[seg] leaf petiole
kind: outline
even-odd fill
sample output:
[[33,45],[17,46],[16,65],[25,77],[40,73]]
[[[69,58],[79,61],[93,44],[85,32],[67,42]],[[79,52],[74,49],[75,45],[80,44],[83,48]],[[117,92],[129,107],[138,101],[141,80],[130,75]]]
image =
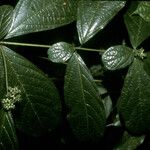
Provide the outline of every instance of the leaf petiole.
[[[0,45],[10,45],[19,46],[34,47],[46,48],[50,48],[52,46],[50,45],[45,45],[39,44],[25,43],[14,42],[0,41]],[[88,51],[92,51],[90,52],[94,51],[103,53],[106,51],[103,49],[95,49],[89,48],[79,47],[75,47],[76,50]]]

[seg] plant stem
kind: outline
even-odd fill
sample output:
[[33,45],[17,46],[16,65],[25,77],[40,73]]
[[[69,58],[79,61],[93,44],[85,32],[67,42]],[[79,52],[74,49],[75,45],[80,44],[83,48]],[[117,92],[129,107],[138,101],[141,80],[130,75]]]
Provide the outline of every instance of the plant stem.
[[[0,41],[0,44],[5,45],[10,45],[21,46],[34,47],[49,48],[51,47],[51,45],[47,45],[37,44],[25,43],[11,42],[4,41]],[[102,49],[95,49],[89,48],[79,47],[75,47],[76,50],[89,51],[94,51],[102,53],[106,51]]]
[[52,47],[49,45],[33,44],[28,43],[24,43],[12,42],[11,42],[1,41],[0,44],[6,45],[10,45],[21,46],[34,47],[48,48]]
[[76,51],[77,50],[90,51],[102,52],[102,53],[106,51],[103,49],[97,49],[87,48],[79,47],[75,47]]

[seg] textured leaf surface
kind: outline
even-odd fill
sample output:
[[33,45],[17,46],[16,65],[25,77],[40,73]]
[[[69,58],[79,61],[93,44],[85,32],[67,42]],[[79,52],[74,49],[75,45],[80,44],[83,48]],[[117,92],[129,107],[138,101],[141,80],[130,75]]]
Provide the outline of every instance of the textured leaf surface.
[[93,79],[83,61],[79,55],[74,53],[68,63],[65,81],[65,101],[69,109],[68,120],[74,133],[76,137],[82,141],[86,141],[91,140],[91,141],[95,140],[99,140],[99,139],[103,134],[105,126],[105,112],[104,107],[100,98],[98,94],[97,88],[93,80]]
[[115,15],[124,7],[125,3],[125,1],[91,1],[87,0],[89,1],[80,1],[78,7],[77,24],[78,33],[80,42],[82,44],[86,42],[94,36],[98,31],[102,30]]
[[77,1],[73,0],[27,0],[19,0],[19,1],[14,11],[13,20],[12,25],[6,38],[8,38],[12,37],[29,33],[35,32],[52,29],[65,25],[75,20],[76,17]]
[[138,14],[144,19],[144,20],[150,22],[150,2],[148,1],[144,1],[140,2],[140,3],[137,8],[135,12],[133,13]]
[[150,125],[149,127],[150,121],[150,114],[149,116],[150,110],[150,103],[149,99],[150,95],[150,78],[145,71],[143,67],[143,62],[137,59],[136,58],[130,67],[127,75],[125,79],[124,86],[121,95],[118,107],[119,112],[125,123],[126,128],[130,131],[130,132],[139,134],[142,133],[146,132],[150,130]]
[[139,16],[136,15],[126,14],[124,18],[125,22],[128,32],[130,40],[131,43],[134,49],[135,49],[146,39],[150,36],[150,22],[147,22]]
[[16,109],[18,108],[17,113],[16,120],[18,128],[27,133],[33,135],[39,135],[46,131],[47,129],[51,129],[55,128],[58,124],[60,117],[60,103],[57,91],[52,82],[38,69],[28,61],[24,58],[19,55],[6,47],[0,47],[0,68],[1,72],[0,79],[1,97],[2,95],[3,97],[6,92],[6,88],[8,88],[7,86],[13,87],[17,86],[21,91],[22,100],[18,107],[16,107]]
[[13,7],[12,7],[8,5],[2,5],[4,6],[0,6],[0,39],[4,37],[7,33],[10,28],[12,19],[13,11]]
[[149,76],[150,76],[150,52],[146,52],[146,58],[144,60],[144,69]]
[[64,42],[60,42],[58,43],[57,43],[51,46],[48,51],[48,57],[52,62],[61,63],[66,62],[72,55],[74,51],[74,47],[70,44]]
[[109,70],[114,70],[123,68],[127,66],[132,63],[133,59],[134,59],[134,55],[133,50],[125,46],[121,45],[117,46],[110,47],[107,51],[106,49],[105,53],[102,56],[102,60],[105,67]]
[[0,111],[0,150],[17,150],[18,148],[16,135],[14,127],[14,123],[10,112],[5,112],[2,108]]
[[140,145],[143,143],[145,136],[139,136],[135,137],[137,136],[132,136],[130,135],[126,132],[124,132],[122,139],[120,143],[116,148],[113,149],[116,150],[134,150]]

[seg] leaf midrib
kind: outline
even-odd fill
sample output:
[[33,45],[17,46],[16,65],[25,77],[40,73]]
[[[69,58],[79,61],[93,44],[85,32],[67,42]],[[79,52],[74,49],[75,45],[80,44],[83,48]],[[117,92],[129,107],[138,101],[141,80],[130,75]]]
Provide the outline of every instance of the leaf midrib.
[[82,79],[82,78],[81,74],[82,76],[81,71],[81,67],[79,63],[77,63],[78,70],[79,76],[79,80],[82,94],[82,98],[85,111],[85,115],[86,121],[87,127],[86,125],[88,134],[89,136],[89,126],[88,113],[86,105],[86,103],[84,91]]
[[[137,22],[139,22],[138,27],[139,27],[137,31],[136,42],[136,47],[135,48],[139,46],[140,42],[138,42],[140,38],[139,34],[140,36],[140,32],[142,27],[141,24],[142,26],[142,21],[139,17],[139,21]],[[136,22],[135,22],[136,24],[138,23]]]
[[[26,104],[25,105],[28,103],[29,103],[34,113],[38,120],[38,121],[42,128],[43,126],[40,120],[40,119],[37,114],[37,113],[34,108],[32,102],[31,102],[27,93],[23,85],[24,85],[21,81],[18,74],[15,70],[11,63],[11,62],[7,56],[7,55],[4,56],[8,58],[7,59],[12,70],[16,76],[17,80],[20,84],[21,88],[22,86],[23,92],[24,93],[25,93],[27,100]],[[8,79],[7,78],[7,80],[8,80]],[[25,107],[24,106],[24,108],[25,108]]]
[[[136,76],[138,73],[138,80],[137,78],[138,85],[137,83],[138,87],[137,85],[135,90],[134,88],[135,92],[137,89],[138,93],[137,91],[138,95],[138,99],[137,102],[138,102],[136,106],[134,107],[139,107],[140,109],[139,117],[140,116],[143,116],[143,112],[142,114],[143,110],[142,108],[144,107],[139,104],[140,102],[141,104],[143,99],[141,99],[142,95],[141,90],[142,92],[141,87],[143,87],[141,80],[141,79],[140,75],[141,77],[140,72],[142,72],[142,70],[141,66],[139,66],[141,64],[138,64],[138,69],[139,68],[141,69],[137,71],[139,72],[136,72]],[[131,117],[132,119],[132,114],[134,113],[134,109],[132,109],[132,110],[129,117],[130,118],[129,121],[131,119],[132,121]],[[129,99],[126,104],[127,107],[129,105],[127,104],[131,101]],[[130,96],[131,98],[134,93],[132,92]],[[142,117],[140,117],[141,121],[142,123],[143,121]],[[137,63],[139,63],[138,61]]]

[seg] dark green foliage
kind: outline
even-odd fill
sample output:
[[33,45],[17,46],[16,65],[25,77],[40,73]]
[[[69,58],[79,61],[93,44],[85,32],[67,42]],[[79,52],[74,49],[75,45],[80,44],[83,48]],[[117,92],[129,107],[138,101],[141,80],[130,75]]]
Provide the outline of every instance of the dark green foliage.
[[132,45],[135,50],[144,40],[150,36],[150,23],[145,21],[144,20],[144,19],[139,16],[133,14],[133,15],[127,13],[124,18],[125,18],[125,23],[127,27],[128,32],[130,39]]
[[70,123],[70,124],[74,133],[80,140],[85,141],[89,141],[98,140],[103,134],[105,126],[106,119],[105,114],[104,107],[101,99],[98,95],[98,89],[95,84],[92,77],[80,56],[77,55],[79,54],[74,53],[70,60],[69,60],[66,73],[64,90],[65,94],[65,100],[67,107],[68,105],[69,113],[67,118]]
[[0,149],[3,150],[11,149],[12,150],[17,150],[18,148],[18,146],[16,134],[14,126],[14,124],[11,113],[9,112],[7,112],[2,109],[0,111]]
[[51,46],[48,51],[48,57],[52,62],[59,63],[63,63],[67,61],[72,55],[74,51],[74,47],[70,44],[64,42],[61,42],[57,43]]
[[146,1],[141,1],[143,2],[138,2],[140,3],[134,13],[137,14],[139,14],[145,21],[150,22],[150,3]]
[[133,133],[140,134],[144,133],[150,130],[149,126],[150,122],[150,114],[149,116],[150,111],[149,106],[150,108],[150,102],[149,100],[150,94],[149,90],[150,86],[150,78],[148,74],[145,71],[143,67],[143,63],[141,60],[135,59],[131,66],[130,66],[129,70],[125,79],[124,85],[121,96],[119,102],[118,108],[119,112],[123,118],[125,122],[125,125],[129,131]]
[[123,68],[131,64],[134,58],[134,54],[133,50],[125,46],[123,46],[119,45],[119,46],[110,47],[109,49],[105,51],[105,52],[102,56],[102,60],[104,64],[105,67],[109,70],[114,70]]
[[[41,139],[47,137],[49,149],[51,149],[52,144],[60,148],[77,148],[78,144],[84,145],[84,149],[93,147],[97,145],[102,149],[131,150],[138,149],[149,136],[150,128],[150,55],[149,51],[150,22],[150,1],[144,1],[135,2],[117,1],[74,0],[19,0],[14,3],[14,7],[5,4],[0,6],[0,109],[0,150],[14,150],[35,149],[34,140],[42,147],[37,149],[43,149],[46,147]],[[37,40],[36,44],[31,42]],[[32,142],[28,145],[30,138]],[[28,44],[22,41],[27,40]],[[43,40],[46,44],[41,44]],[[75,145],[70,147],[71,143]]]
[[27,0],[20,0],[17,4],[14,10],[12,18],[12,24],[6,37],[6,38],[10,38],[16,36],[34,32],[42,31],[55,28],[69,23],[75,20],[76,16],[77,1],[71,0],[70,0],[66,2],[63,0],[56,0],[58,1],[52,0],[31,0],[33,1]]
[[113,149],[116,150],[128,150],[126,149],[131,150],[133,150],[137,148],[142,142],[143,144],[143,142],[145,138],[144,136],[139,136],[135,137],[137,136],[132,136],[126,132],[124,132],[124,133],[121,140],[120,139],[120,143]]
[[0,7],[0,12],[1,16],[0,21],[0,39],[1,39],[6,35],[10,28],[11,24],[13,11],[13,7],[12,7],[8,5],[4,5]]
[[82,44],[86,42],[90,39],[99,31],[103,29],[114,16],[118,13],[120,9],[124,7],[125,3],[125,1],[120,1],[122,2],[116,1],[95,1],[94,2],[88,1],[80,1],[78,5],[79,6],[78,9],[77,22],[77,26],[80,43]]

